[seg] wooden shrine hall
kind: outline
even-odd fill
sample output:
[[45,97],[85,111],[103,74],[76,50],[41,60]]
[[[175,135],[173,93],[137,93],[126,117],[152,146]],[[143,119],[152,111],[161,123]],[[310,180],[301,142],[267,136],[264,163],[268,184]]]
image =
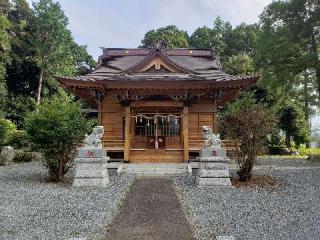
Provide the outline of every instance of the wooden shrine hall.
[[103,143],[109,155],[117,156],[132,163],[151,162],[179,162],[188,161],[191,156],[195,156],[199,151],[202,145],[202,126],[211,126],[214,132],[218,132],[217,113],[219,107],[235,98],[243,90],[255,84],[258,78],[257,76],[235,76],[224,73],[221,68],[218,57],[212,49],[164,49],[159,43],[149,49],[143,48],[132,49],[112,48],[104,48],[96,70],[89,74],[83,76],[67,77],[58,77],[59,81],[65,88],[86,101],[96,106],[98,110],[98,122],[104,126],[105,131]]

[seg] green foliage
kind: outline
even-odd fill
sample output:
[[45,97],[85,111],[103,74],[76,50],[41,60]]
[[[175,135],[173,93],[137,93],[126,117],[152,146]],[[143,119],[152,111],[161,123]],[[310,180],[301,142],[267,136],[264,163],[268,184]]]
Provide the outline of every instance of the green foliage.
[[86,73],[93,69],[94,62],[91,56],[87,54],[86,47],[77,45],[72,38],[71,33],[67,28],[68,20],[61,8],[60,4],[51,0],[41,0],[34,4],[34,16],[32,22],[33,32],[34,59],[40,71],[39,76],[39,83],[37,93],[37,103],[40,102],[42,90],[42,82],[44,82],[49,91],[49,95],[55,94],[61,90],[53,78],[56,75],[73,75],[77,73]]
[[190,37],[189,42],[191,47],[196,48],[209,48],[213,47],[213,30],[208,27],[204,26],[204,27],[197,28],[194,32]]
[[277,133],[272,133],[267,140],[268,147],[268,151],[270,155],[281,155],[285,153],[284,148],[285,150],[285,146],[286,148],[283,138]]
[[26,132],[23,130],[16,130],[12,132],[10,139],[8,143],[11,146],[15,149],[29,149],[30,147],[30,142]]
[[249,55],[244,53],[240,53],[240,54],[232,56],[224,63],[224,70],[228,73],[234,75],[241,75],[241,74],[245,75],[252,74],[254,71],[254,67],[253,60]]
[[3,111],[4,109],[4,105],[7,92],[6,90],[6,86],[4,78],[6,73],[6,65],[9,61],[9,53],[11,49],[10,41],[8,31],[11,25],[6,16],[1,13],[0,14],[0,110]]
[[10,140],[12,136],[12,133],[16,130],[16,126],[9,120],[2,118],[0,118],[0,146],[3,146],[7,144]]
[[142,43],[141,47],[149,48],[152,47],[155,42],[160,41],[164,44],[166,48],[185,48],[189,47],[188,39],[188,35],[186,31],[180,30],[175,26],[174,25],[170,25],[165,27],[164,27],[154,30],[148,31],[141,42]]
[[307,148],[303,146],[304,147],[302,147],[298,149],[299,155],[304,155],[302,156],[311,155],[320,155],[320,148]]
[[233,112],[241,111],[244,108],[249,108],[256,105],[256,100],[251,92],[244,92],[237,100],[229,104],[227,107],[226,115],[230,114]]
[[255,100],[251,94],[246,93],[233,103],[229,104],[228,109],[221,120],[221,126],[226,137],[234,141],[240,145],[236,152],[236,159],[239,166],[238,176],[241,181],[246,181],[251,178],[253,165],[257,156],[262,150],[264,145],[266,144],[267,136],[272,133],[276,122],[272,112],[261,105],[255,103]]
[[310,128],[308,123],[305,119],[301,110],[295,106],[289,106],[283,108],[280,113],[279,122],[279,126],[282,130],[286,132],[286,144],[289,149],[291,146],[290,142],[290,138],[293,137],[294,143],[298,146],[304,143],[310,142]]
[[[275,1],[268,5],[260,16],[261,22],[261,29],[257,43],[257,48],[255,56],[255,63],[257,67],[261,68],[262,76],[260,84],[273,93],[278,100],[278,109],[280,110],[285,106],[298,105],[299,109],[303,109],[303,116],[304,120],[299,122],[300,133],[293,137],[298,145],[308,141],[310,137],[308,124],[306,124],[309,120],[312,110],[312,106],[318,105],[316,93],[320,94],[320,63],[318,50],[320,35],[318,29],[320,22],[320,1],[298,0],[290,0],[288,1]],[[290,146],[289,139],[291,134],[287,134],[287,145]]]
[[63,176],[68,170],[68,165],[73,158],[77,146],[82,140],[85,134],[89,129],[89,124],[81,110],[81,106],[77,103],[69,100],[55,98],[50,101],[45,101],[39,106],[38,110],[29,115],[26,121],[26,129],[29,137],[33,144],[33,147],[38,151],[43,152],[46,160],[45,164],[48,168],[52,180],[63,180]]
[[23,95],[17,94],[18,95],[9,94],[7,98],[7,102],[6,117],[16,124],[18,128],[23,129],[24,125],[24,121],[27,114],[35,110],[36,106],[36,103],[34,98]]

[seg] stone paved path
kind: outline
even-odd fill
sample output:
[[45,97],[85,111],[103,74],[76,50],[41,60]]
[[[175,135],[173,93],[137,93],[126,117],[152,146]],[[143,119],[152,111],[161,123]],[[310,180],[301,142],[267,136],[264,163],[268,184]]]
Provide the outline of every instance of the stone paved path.
[[181,206],[173,188],[171,180],[164,178],[138,178],[123,205],[118,216],[113,221],[107,234],[107,239],[118,240],[132,240],[136,239],[143,240],[151,239],[156,240],[189,240],[194,239],[189,225],[181,208]]

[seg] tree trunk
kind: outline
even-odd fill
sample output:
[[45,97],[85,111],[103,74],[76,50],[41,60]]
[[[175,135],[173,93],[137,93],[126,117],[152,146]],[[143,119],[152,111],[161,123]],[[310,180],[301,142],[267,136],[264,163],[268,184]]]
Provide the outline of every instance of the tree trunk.
[[290,139],[291,138],[290,134],[286,132],[285,140],[286,146],[286,147],[290,149],[291,148]]
[[[304,79],[304,87],[303,91],[304,95],[304,115],[306,122],[307,120],[308,126],[311,130],[310,115],[310,110],[309,105],[310,105],[309,101],[309,97],[308,86],[309,80],[308,82],[309,77],[307,72],[305,72]],[[310,141],[306,142],[306,148],[310,148]]]
[[246,181],[250,180],[252,176],[252,171],[255,157],[250,157],[247,159],[246,160],[237,173],[238,173],[239,179],[241,181]]
[[[318,53],[318,47],[316,38],[315,31],[312,31],[311,36],[311,50],[313,54],[314,58],[314,67],[316,71],[316,80],[318,93],[318,97],[320,100],[320,63]],[[310,9],[309,10],[310,12]]]
[[43,78],[43,68],[40,69],[39,80],[38,88],[37,97],[37,105],[41,104],[40,103],[41,97],[42,88]]
[[59,159],[58,166],[58,181],[64,181],[64,161],[63,159]]

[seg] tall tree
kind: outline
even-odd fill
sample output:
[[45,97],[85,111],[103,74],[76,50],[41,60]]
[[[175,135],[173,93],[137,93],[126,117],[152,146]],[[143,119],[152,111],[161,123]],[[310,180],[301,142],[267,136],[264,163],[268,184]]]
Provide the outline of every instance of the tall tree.
[[191,47],[196,48],[209,48],[213,47],[213,38],[214,38],[213,34],[214,34],[213,30],[206,26],[204,26],[199,28],[198,28],[194,31],[190,37],[189,42]]
[[[283,43],[282,47],[278,48],[279,52],[269,47],[270,53],[274,55],[274,59],[278,58],[288,63],[282,67],[284,71],[286,70],[294,75],[300,74],[305,71],[314,71],[316,79],[318,96],[320,97],[320,62],[318,50],[319,46],[320,30],[319,32],[320,18],[320,0],[289,0],[287,1],[277,1],[270,4],[265,10],[261,16],[261,22],[265,37],[267,38],[273,35],[273,39],[275,43]],[[276,44],[271,45],[276,46]]]
[[239,53],[241,54],[234,55],[228,58],[228,59],[224,64],[224,69],[227,73],[235,75],[244,74],[252,74],[254,71],[254,65],[253,60],[249,55],[244,53]]
[[24,118],[28,112],[33,111],[35,107],[35,102],[33,98],[36,94],[37,88],[37,82],[39,70],[34,60],[34,47],[30,39],[33,37],[32,26],[33,11],[25,0],[13,0],[11,9],[8,13],[8,19],[11,23],[11,27],[9,32],[11,45],[10,60],[11,58],[10,64],[7,64],[6,71],[6,81],[8,92],[6,100],[6,117],[12,121],[20,128],[23,126]]
[[256,24],[248,24],[242,23],[234,28],[228,21],[224,21],[219,17],[215,19],[212,29],[206,26],[196,29],[189,39],[190,46],[197,48],[213,48],[217,53],[220,56],[223,66],[225,62],[227,62],[230,57],[237,55],[246,54],[251,57],[254,55],[256,46],[257,38],[259,31],[259,26]]
[[188,39],[188,35],[187,32],[179,29],[175,26],[174,25],[171,25],[164,27],[154,30],[148,31],[141,42],[142,43],[141,47],[143,47],[147,48],[152,47],[152,46],[155,42],[160,41],[168,48],[185,48],[189,47]]
[[67,28],[68,20],[61,8],[59,3],[55,3],[51,0],[41,0],[33,4],[34,10],[34,16],[33,20],[34,32],[35,59],[40,71],[39,74],[39,81],[37,95],[37,104],[40,103],[44,77],[49,78],[58,73],[63,74],[73,74],[75,71],[71,57],[70,45],[73,41],[70,31]]
[[11,25],[6,16],[7,14],[7,9],[4,7],[8,7],[10,5],[5,5],[3,1],[1,1],[0,10],[0,109],[3,110],[6,96],[7,92],[6,88],[5,79],[4,79],[6,72],[6,66],[10,60],[9,55],[11,48],[10,42],[10,38],[8,32]]

